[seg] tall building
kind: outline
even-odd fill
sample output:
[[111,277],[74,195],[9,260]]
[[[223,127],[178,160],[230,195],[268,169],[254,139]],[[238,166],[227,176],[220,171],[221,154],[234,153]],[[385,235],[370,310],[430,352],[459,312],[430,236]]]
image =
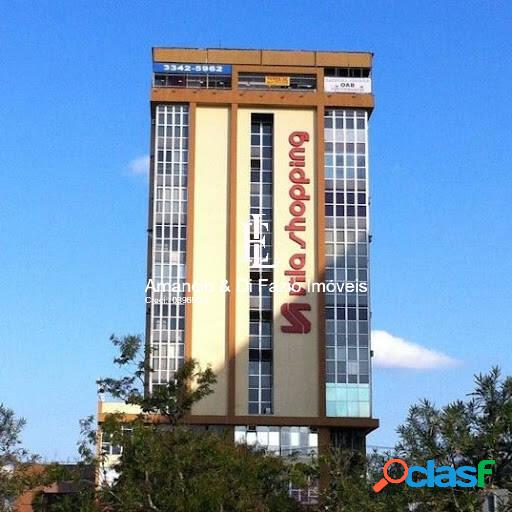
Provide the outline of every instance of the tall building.
[[318,451],[332,444],[363,449],[366,434],[378,427],[378,420],[372,417],[369,281],[369,232],[368,123],[374,104],[371,83],[372,53],[342,52],[154,48],[151,96],[151,139],[146,342],[151,371],[147,377],[148,392],[169,380],[186,358],[196,358],[202,366],[211,365],[218,378],[214,393],[196,405],[187,421],[208,428],[232,428],[234,439],[260,445],[279,453]]

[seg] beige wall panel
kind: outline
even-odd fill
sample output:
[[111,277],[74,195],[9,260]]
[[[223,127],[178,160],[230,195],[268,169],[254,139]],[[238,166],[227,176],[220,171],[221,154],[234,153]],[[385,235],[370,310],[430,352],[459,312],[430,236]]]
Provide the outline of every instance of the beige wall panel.
[[193,304],[192,327],[192,357],[198,360],[202,366],[210,363],[219,380],[215,387],[215,393],[204,399],[193,408],[193,414],[210,415],[227,415],[226,313],[226,296],[219,285],[227,278],[227,242],[228,210],[222,206],[215,209],[214,204],[228,205],[228,165],[229,109],[222,107],[197,107],[196,112],[194,219],[193,282],[197,285],[212,284],[214,290],[208,293],[200,292],[192,293],[197,301]]
[[[274,293],[274,412],[275,416],[318,416],[318,367],[317,294],[310,292],[304,297],[290,297],[286,290],[279,290]],[[289,152],[292,147],[289,142],[289,135],[295,131],[305,131],[309,133],[309,142],[304,143],[306,160],[305,167],[307,176],[311,181],[306,190],[312,199],[306,202],[306,231],[301,233],[306,239],[306,279],[311,282],[316,280],[315,236],[316,219],[315,182],[316,167],[315,162],[315,113],[314,109],[302,110],[289,110],[277,111],[274,121],[274,281],[282,285],[289,279],[283,274],[289,267],[289,257],[296,252],[303,252],[297,244],[290,240],[288,233],[284,228],[289,222],[291,218],[289,207],[292,200],[289,196],[289,190],[292,184],[289,178]],[[312,310],[304,314],[311,322],[311,331],[306,334],[293,334],[281,332],[281,326],[289,324],[280,314],[281,305],[287,302],[308,302]]]

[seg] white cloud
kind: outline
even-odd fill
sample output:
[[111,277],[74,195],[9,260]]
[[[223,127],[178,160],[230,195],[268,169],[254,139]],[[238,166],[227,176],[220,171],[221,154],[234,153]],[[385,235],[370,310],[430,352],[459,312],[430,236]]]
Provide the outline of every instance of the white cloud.
[[129,162],[128,167],[130,174],[135,175],[148,176],[149,172],[149,155],[144,155],[133,159]]
[[377,367],[396,368],[419,369],[432,369],[452,367],[460,364],[460,361],[440,352],[429,349],[415,343],[393,335],[385,331],[375,330],[372,333],[372,348],[374,352],[373,362]]

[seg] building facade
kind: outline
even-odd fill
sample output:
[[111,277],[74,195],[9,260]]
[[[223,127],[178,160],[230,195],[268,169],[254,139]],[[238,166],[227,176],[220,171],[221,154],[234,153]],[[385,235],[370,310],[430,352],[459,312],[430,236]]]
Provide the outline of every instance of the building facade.
[[368,123],[374,104],[371,83],[372,53],[154,48],[151,96],[151,138],[146,338],[148,359],[147,392],[168,381],[187,357],[211,366],[218,378],[214,393],[196,405],[187,421],[209,428],[233,429],[234,440],[256,443],[278,453],[316,452],[330,445],[364,448],[365,435],[379,426],[372,416],[369,280],[369,239]]

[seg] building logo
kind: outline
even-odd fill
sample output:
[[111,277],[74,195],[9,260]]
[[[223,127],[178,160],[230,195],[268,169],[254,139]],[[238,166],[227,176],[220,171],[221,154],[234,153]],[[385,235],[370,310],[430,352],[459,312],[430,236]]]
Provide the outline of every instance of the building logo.
[[282,326],[280,330],[284,333],[289,333],[302,334],[309,333],[311,329],[311,323],[308,318],[306,318],[303,312],[312,310],[310,304],[304,303],[286,303],[281,305],[281,313],[285,319],[289,322],[290,325]]
[[[451,488],[457,487],[466,488],[474,487],[485,488],[485,477],[492,474],[492,470],[489,466],[495,465],[495,460],[481,460],[477,467],[471,466],[461,466],[457,468],[450,466],[442,466],[436,467],[434,460],[428,460],[426,466],[409,466],[403,459],[397,458],[389,459],[384,465],[383,470],[383,478],[373,486],[373,490],[377,493],[381,492],[388,484],[399,484],[405,482],[409,487],[416,488],[428,487]],[[403,470],[402,475],[396,478],[389,475],[389,468],[394,464],[402,466]]]
[[270,230],[269,223],[265,221],[262,214],[251,214],[249,220],[244,226],[244,235],[247,243],[245,244],[246,250],[246,257],[250,264],[250,268],[255,269],[269,269],[274,267],[274,265],[270,263],[270,251],[267,242],[267,237]]

